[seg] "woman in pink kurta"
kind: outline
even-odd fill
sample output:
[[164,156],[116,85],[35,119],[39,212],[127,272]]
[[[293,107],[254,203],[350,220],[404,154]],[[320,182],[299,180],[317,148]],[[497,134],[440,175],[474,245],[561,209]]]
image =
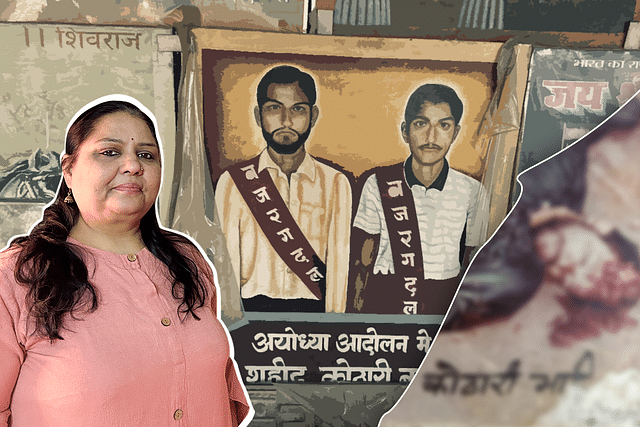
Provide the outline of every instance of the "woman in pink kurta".
[[[214,273],[197,248],[186,238],[158,227],[154,207],[160,177],[159,148],[154,128],[141,117],[115,102],[115,109],[98,116],[81,141],[69,151],[69,135],[63,164],[64,182],[53,204],[79,211],[67,226],[42,226],[54,216],[46,211],[42,221],[30,234],[0,253],[0,426],[24,427],[177,426],[237,426],[250,412],[245,392],[238,379],[230,351],[229,336],[217,317]],[[50,252],[51,229],[70,230],[62,242],[54,243],[75,253],[86,268],[86,281],[91,285],[65,295],[73,295],[70,307],[57,318],[51,307],[60,309],[65,296],[51,288],[83,279],[82,272],[69,273],[77,264],[60,262],[62,250]],[[43,244],[30,252],[25,249],[39,234]],[[72,277],[68,280],[49,280],[49,287],[42,285],[44,271],[53,279]],[[174,248],[173,261],[167,259],[167,245]],[[191,272],[192,277],[176,275],[177,270]],[[19,271],[34,279],[27,284]],[[40,254],[40,258],[23,258],[32,253]],[[158,248],[158,234],[163,246]]]

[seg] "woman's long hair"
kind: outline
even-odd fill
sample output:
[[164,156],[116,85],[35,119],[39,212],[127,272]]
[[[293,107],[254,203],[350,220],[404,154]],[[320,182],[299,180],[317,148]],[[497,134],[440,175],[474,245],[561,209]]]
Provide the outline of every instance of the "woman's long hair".
[[[98,308],[98,293],[89,280],[89,273],[77,246],[67,242],[68,235],[80,216],[77,204],[63,201],[70,191],[63,177],[58,192],[53,202],[44,210],[42,220],[34,226],[28,235],[15,238],[10,246],[20,248],[15,271],[16,280],[28,287],[29,315],[35,319],[35,333],[51,340],[62,339],[60,332],[64,327],[65,317],[77,318],[78,310],[93,311]],[[178,314],[184,318],[189,315],[199,319],[194,310],[203,306],[207,295],[206,288],[200,279],[196,264],[181,253],[177,247],[187,245],[194,247],[190,240],[178,234],[160,228],[154,206],[145,214],[140,223],[141,236],[145,245],[152,254],[167,266],[173,280],[172,295],[179,301]],[[99,120],[106,115],[123,112],[143,120],[148,126],[157,141],[154,123],[144,112],[131,103],[123,101],[106,101],[88,109],[78,116],[68,129],[65,144],[65,156],[62,162],[63,171],[72,166],[76,159],[78,149],[94,130]]]

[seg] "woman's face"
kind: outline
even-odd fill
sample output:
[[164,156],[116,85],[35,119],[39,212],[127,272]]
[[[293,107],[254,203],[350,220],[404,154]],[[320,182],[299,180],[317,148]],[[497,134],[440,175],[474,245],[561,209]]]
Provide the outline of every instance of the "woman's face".
[[71,190],[83,220],[88,224],[106,224],[117,221],[139,221],[154,204],[159,191],[161,175],[161,165],[159,148],[151,131],[144,121],[125,112],[118,112],[101,117],[97,122],[94,130],[81,144],[76,153],[75,161],[64,170],[65,181]]

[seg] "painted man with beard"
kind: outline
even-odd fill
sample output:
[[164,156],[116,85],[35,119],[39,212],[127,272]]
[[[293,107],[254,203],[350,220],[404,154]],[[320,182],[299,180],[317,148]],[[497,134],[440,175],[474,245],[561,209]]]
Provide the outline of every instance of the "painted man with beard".
[[349,252],[351,209],[351,189],[347,176],[307,154],[305,144],[319,115],[315,82],[310,75],[290,66],[279,66],[267,72],[258,85],[255,118],[262,131],[267,146],[258,157],[232,166],[221,177],[216,187],[215,202],[240,290],[245,311],[314,312],[344,312],[346,305],[347,275]]

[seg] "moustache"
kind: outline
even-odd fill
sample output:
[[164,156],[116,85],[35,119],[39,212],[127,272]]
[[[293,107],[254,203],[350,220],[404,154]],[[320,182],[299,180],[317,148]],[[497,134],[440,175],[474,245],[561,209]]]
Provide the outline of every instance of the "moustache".
[[442,148],[441,146],[434,144],[424,144],[417,147],[420,149],[436,149],[441,150]]
[[270,134],[273,135],[274,135],[281,132],[285,132],[292,133],[298,136],[299,138],[300,134],[298,132],[290,128],[286,127],[282,127],[282,128],[277,129]]

